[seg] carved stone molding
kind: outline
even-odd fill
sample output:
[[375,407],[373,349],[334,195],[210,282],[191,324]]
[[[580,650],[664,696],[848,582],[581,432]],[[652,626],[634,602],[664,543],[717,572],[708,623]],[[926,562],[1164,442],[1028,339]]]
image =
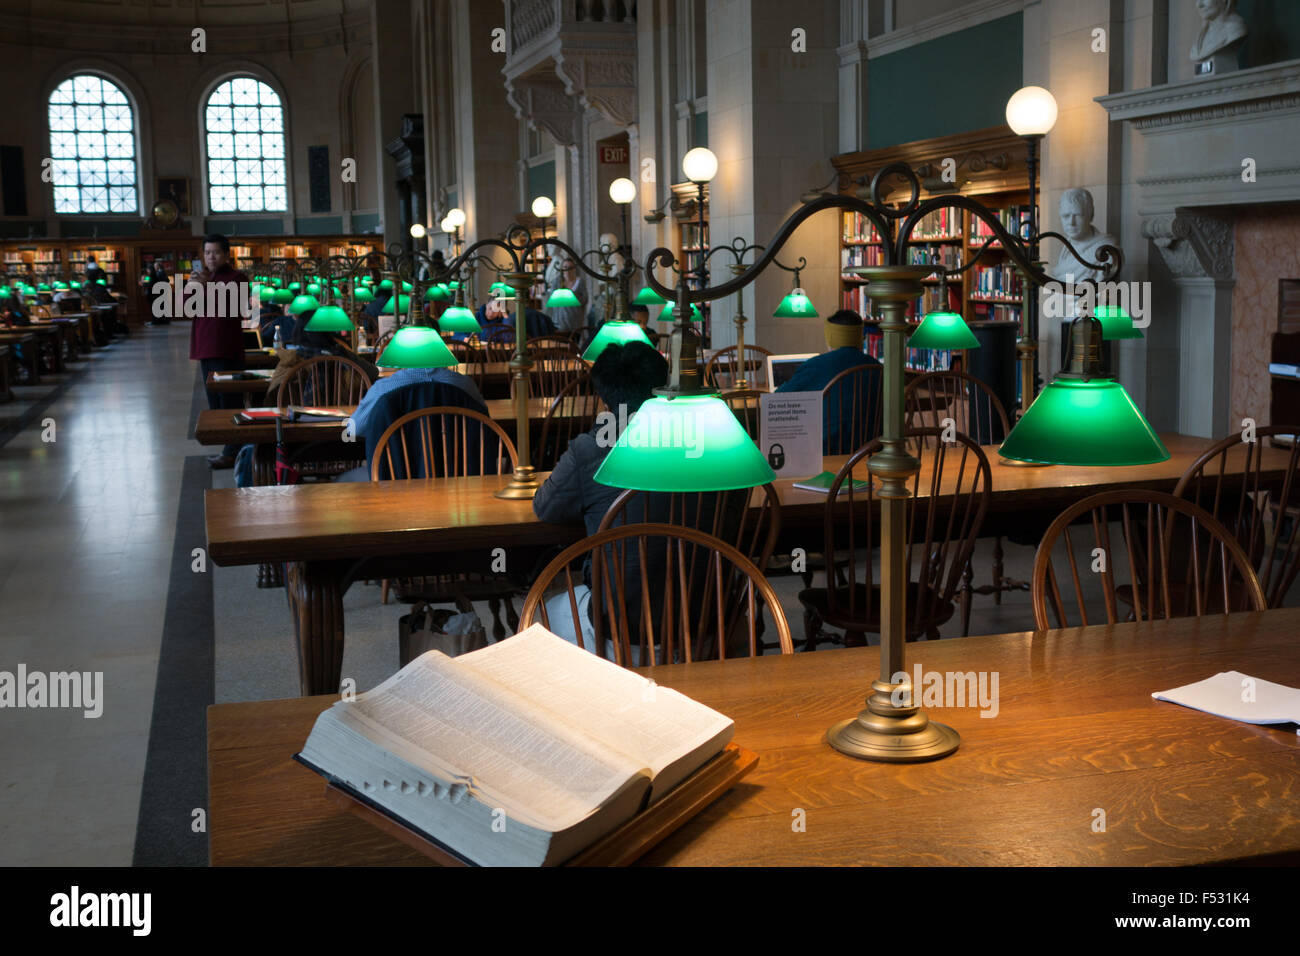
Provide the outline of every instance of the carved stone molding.
[[1231,222],[1199,214],[1173,213],[1144,218],[1141,230],[1143,236],[1152,240],[1160,250],[1163,259],[1175,278],[1208,278],[1231,280],[1234,276],[1234,248],[1233,227]]
[[615,125],[626,128],[637,122],[636,50],[591,52],[565,49],[556,60],[555,72],[564,82],[566,92],[576,97],[584,108],[594,108]]
[[532,129],[545,130],[559,145],[568,146],[575,144],[578,140],[581,111],[575,98],[565,91],[564,86],[554,74],[535,74],[530,76],[506,80],[507,99],[514,109],[517,117],[526,120]]

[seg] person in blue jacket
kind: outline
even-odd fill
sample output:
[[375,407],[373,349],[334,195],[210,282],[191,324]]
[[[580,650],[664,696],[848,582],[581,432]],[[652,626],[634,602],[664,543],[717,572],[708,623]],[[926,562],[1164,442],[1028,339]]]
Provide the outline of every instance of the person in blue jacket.
[[[824,334],[829,350],[805,361],[789,380],[777,387],[776,392],[821,392],[838,375],[849,369],[861,366],[881,367],[881,362],[863,352],[864,323],[860,315],[852,310],[839,310],[825,321]],[[879,403],[879,375],[867,378],[868,388],[858,422],[843,422],[842,418],[849,409],[851,393],[843,391],[853,386],[841,381],[825,399],[823,418],[823,452],[829,454],[832,449],[843,452],[852,452],[844,446],[851,442],[859,446],[875,438]]]

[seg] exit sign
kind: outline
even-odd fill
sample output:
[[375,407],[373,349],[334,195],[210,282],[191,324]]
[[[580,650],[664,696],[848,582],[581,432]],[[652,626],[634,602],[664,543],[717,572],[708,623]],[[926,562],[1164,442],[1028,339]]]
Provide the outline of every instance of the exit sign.
[[624,146],[607,146],[600,147],[600,163],[605,164],[626,164],[628,161],[628,147]]

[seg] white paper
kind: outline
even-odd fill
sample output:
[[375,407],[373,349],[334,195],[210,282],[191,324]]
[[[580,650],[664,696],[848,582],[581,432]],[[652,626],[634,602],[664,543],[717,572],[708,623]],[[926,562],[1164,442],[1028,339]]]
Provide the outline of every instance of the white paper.
[[1165,691],[1151,694],[1156,699],[1171,702],[1219,716],[1252,724],[1300,723],[1300,690],[1246,675],[1235,671],[1220,673],[1204,680]]
[[778,477],[808,477],[818,475],[823,469],[823,393],[818,391],[770,393],[762,395],[760,401],[760,449]]

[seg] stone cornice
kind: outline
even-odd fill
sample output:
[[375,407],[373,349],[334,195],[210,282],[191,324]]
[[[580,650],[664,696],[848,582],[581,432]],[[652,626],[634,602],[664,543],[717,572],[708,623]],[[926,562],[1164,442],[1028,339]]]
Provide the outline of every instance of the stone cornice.
[[[191,24],[70,24],[0,13],[0,43],[84,53],[128,52],[135,54],[193,56],[190,46]],[[361,9],[341,15],[289,22],[205,26],[208,54],[243,55],[287,50],[314,49],[346,44],[365,44],[370,42],[370,14]]]
[[1214,76],[1197,77],[1186,81],[1096,97],[1095,101],[1104,107],[1112,120],[1132,121],[1139,129],[1161,128],[1222,119],[1228,117],[1300,108],[1300,59]]
[[[1225,169],[1205,171],[1181,175],[1139,177],[1136,182],[1142,186],[1163,186],[1189,183],[1212,182],[1227,182],[1236,183],[1241,181],[1242,167],[1237,166]],[[1300,175],[1300,166],[1274,168],[1258,167],[1255,173],[1257,178]]]
[[1021,12],[1026,6],[1025,0],[977,0],[948,13],[926,19],[911,26],[895,30],[867,40],[868,57],[873,58],[900,51],[927,41]]

